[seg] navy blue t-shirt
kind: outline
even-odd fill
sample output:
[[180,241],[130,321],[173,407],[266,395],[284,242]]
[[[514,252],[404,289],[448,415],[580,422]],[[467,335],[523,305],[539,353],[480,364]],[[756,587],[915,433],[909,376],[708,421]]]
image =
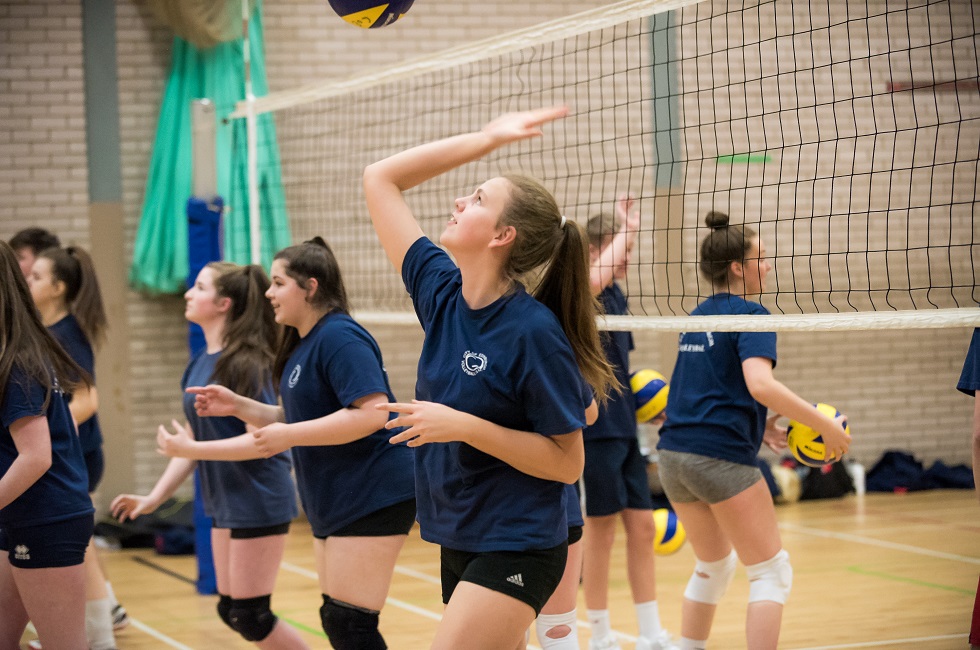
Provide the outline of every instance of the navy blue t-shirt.
[[957,389],[969,395],[975,395],[976,391],[980,390],[980,328],[975,328],[968,351],[959,381],[957,385]]
[[[439,403],[507,428],[549,436],[572,433],[584,426],[582,379],[571,347],[554,314],[520,287],[485,307],[471,310],[463,299],[461,273],[446,253],[424,237],[413,243],[403,261],[402,275],[426,335],[419,363],[416,398]],[[463,442],[429,444],[416,448],[416,486],[422,538],[449,548],[468,552],[515,551],[552,548],[567,539],[565,484],[533,477]]]
[[[74,316],[70,314],[48,327],[49,331],[61,345],[70,357],[91,376],[93,383],[95,380],[94,354],[91,345]],[[83,453],[88,453],[97,449],[103,445],[103,439],[97,413],[78,426],[78,434],[81,442]]]
[[[316,537],[325,537],[367,515],[389,506],[412,499],[414,495],[412,450],[403,444],[393,445],[388,441],[396,432],[382,428],[368,436],[342,445],[304,446],[292,449],[301,501]],[[387,395],[389,401],[395,402],[378,345],[365,329],[345,314],[333,313],[324,316],[300,342],[286,363],[279,387],[287,423],[313,420],[349,407],[360,398],[378,393]]]
[[88,480],[81,447],[64,393],[59,389],[52,389],[47,409],[43,408],[46,392],[43,386],[15,365],[11,372],[0,409],[0,476],[5,475],[18,455],[10,430],[12,424],[24,417],[44,415],[47,419],[51,440],[51,467],[22,494],[0,511],[0,525],[20,527],[48,524],[93,514],[94,508],[87,492]]
[[[630,385],[630,373],[629,354],[634,348],[632,333],[624,331],[604,331],[600,333],[604,353],[606,358],[613,367],[617,383],[621,387],[622,393],[611,391],[605,404],[599,406],[598,418],[594,424],[584,429],[583,433],[585,440],[614,439],[637,439],[637,426],[634,397]],[[626,315],[628,312],[626,296],[615,282],[600,293],[599,299],[607,315]]]
[[[741,366],[742,361],[755,357],[767,358],[776,364],[776,336],[774,332],[685,332],[680,335],[678,359],[670,382],[671,390],[666,411],[666,421],[660,430],[658,449],[691,453],[753,466],[762,443],[768,409],[754,399],[747,388]],[[736,314],[743,315],[770,313],[762,305],[728,293],[719,293],[707,299],[691,312],[691,316]]]
[[[284,452],[270,458],[239,461],[199,461],[198,466],[205,513],[214,520],[214,525],[219,528],[260,528],[286,523],[296,517],[297,509],[289,454]],[[246,423],[234,417],[198,417],[194,407],[195,396],[184,392],[183,408],[196,440],[213,441],[237,437],[246,431]],[[210,354],[203,351],[191,360],[181,380],[181,388],[185,389],[189,386],[204,386],[212,382],[215,365],[221,353]],[[278,404],[270,384],[258,395],[252,397],[265,404]]]

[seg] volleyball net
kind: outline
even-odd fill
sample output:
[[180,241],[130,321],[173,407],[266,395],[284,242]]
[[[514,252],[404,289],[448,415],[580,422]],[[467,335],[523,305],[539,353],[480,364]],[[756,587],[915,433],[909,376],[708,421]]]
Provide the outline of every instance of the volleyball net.
[[[977,38],[980,7],[974,3],[925,1],[910,7],[894,3],[780,0],[756,2],[635,0],[623,2],[349,79],[278,93],[241,105],[231,117],[272,113],[278,141],[258,141],[254,146],[279,148],[286,205],[295,241],[321,234],[337,253],[354,306],[365,323],[417,323],[404,287],[382,252],[366,210],[360,175],[367,164],[414,145],[478,128],[502,112],[568,104],[571,116],[545,127],[544,137],[511,145],[410,191],[406,197],[426,233],[436,241],[453,209],[453,201],[492,176],[515,170],[536,177],[552,190],[567,217],[581,224],[598,212],[612,212],[618,194],[632,192],[641,213],[641,227],[624,282],[633,316],[606,319],[608,329],[865,329],[980,325],[976,261],[980,252],[980,220],[977,216],[980,121]],[[708,231],[703,216],[717,209],[760,233],[774,268],[761,301],[774,316],[692,323],[686,315],[713,290],[697,272],[698,246]]]

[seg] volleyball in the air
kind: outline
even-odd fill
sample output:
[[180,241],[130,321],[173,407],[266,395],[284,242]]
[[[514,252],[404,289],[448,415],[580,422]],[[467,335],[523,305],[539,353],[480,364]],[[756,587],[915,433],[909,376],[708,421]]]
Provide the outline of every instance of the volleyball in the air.
[[630,378],[630,385],[635,401],[636,416],[638,423],[648,422],[662,413],[666,407],[669,389],[667,378],[659,372],[648,369],[642,369],[633,373]]
[[328,0],[332,9],[347,22],[362,28],[378,28],[387,26],[397,21],[410,9],[415,0],[392,0],[388,2],[382,2],[378,0]]
[[686,534],[680,521],[672,510],[661,508],[653,511],[653,516],[656,530],[654,544],[654,552],[658,555],[669,555],[674,553],[682,547],[686,540]]
[[[829,465],[840,460],[839,457],[824,461],[825,451],[825,446],[821,435],[810,427],[792,419],[788,425],[787,436],[787,444],[792,454],[800,463],[812,467],[820,467]],[[818,410],[833,419],[840,416],[840,412],[833,406],[823,403],[815,405]],[[844,421],[844,432],[850,435],[849,425]]]

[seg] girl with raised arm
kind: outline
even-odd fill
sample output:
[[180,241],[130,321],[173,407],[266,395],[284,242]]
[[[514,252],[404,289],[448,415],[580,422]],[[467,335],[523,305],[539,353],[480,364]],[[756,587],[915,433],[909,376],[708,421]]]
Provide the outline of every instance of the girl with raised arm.
[[[219,598],[217,615],[233,630],[262,649],[307,648],[298,632],[271,612],[271,595],[285,548],[289,524],[297,513],[289,458],[282,454],[263,459],[237,462],[200,462],[174,457],[148,496],[121,494],[111,503],[112,513],[122,521],[155,511],[197,467],[200,471],[201,491],[206,514],[213,518],[212,545]],[[271,370],[279,329],[264,294],[271,283],[261,267],[215,262],[204,267],[185,296],[185,318],[202,327],[207,347],[191,360],[181,380],[182,388],[210,383],[225,386],[273,409],[276,403]],[[237,438],[246,433],[246,424],[236,417],[200,418],[194,409],[194,395],[185,394],[184,411],[194,436],[201,441],[223,441]]]
[[291,449],[302,506],[311,524],[323,603],[320,609],[321,623],[333,647],[339,650],[382,650],[387,647],[377,626],[390,586],[396,560],[416,517],[411,451],[404,445],[389,445],[388,415],[373,407],[394,401],[380,351],[372,336],[350,317],[346,292],[338,263],[327,243],[318,238],[277,252],[272,265],[272,283],[267,293],[277,322],[285,326],[273,370],[283,407],[247,398],[223,386],[188,383],[199,416],[235,416],[258,428],[253,433],[220,442],[195,442],[178,430],[178,436],[161,431],[157,439],[163,453],[191,458],[227,459],[255,458]]
[[87,492],[86,469],[66,393],[90,386],[90,380],[41,323],[13,249],[0,241],[0,547],[9,557],[0,567],[0,648],[17,648],[28,621],[32,621],[45,648],[49,650],[82,650],[88,647],[85,634],[85,552],[94,527],[92,502]]
[[[566,567],[568,534],[565,485],[579,480],[583,465],[582,429],[588,402],[581,389],[583,376],[603,400],[614,379],[600,348],[595,321],[598,306],[590,291],[586,243],[582,229],[561,214],[552,195],[533,179],[513,174],[489,179],[467,196],[458,198],[440,241],[457,262],[425,237],[402,194],[410,188],[513,142],[541,135],[541,125],[567,115],[562,107],[504,115],[476,131],[410,149],[368,166],[363,178],[369,212],[384,250],[403,278],[425,332],[414,402],[381,406],[400,415],[387,426],[408,428],[391,439],[416,448],[416,480],[422,538],[441,545],[443,599],[446,609],[432,648],[518,648],[528,627],[556,588]],[[523,281],[533,271],[543,271],[532,296]]]
[[[705,648],[716,608],[730,583],[738,560],[745,564],[750,583],[746,630],[748,649],[777,648],[782,612],[793,581],[788,552],[782,549],[772,498],[755,460],[762,443],[785,447],[786,430],[774,424],[781,414],[815,428],[823,437],[829,457],[840,458],[851,442],[841,425],[845,416],[831,420],[772,376],[776,357],[776,337],[774,332],[686,332],[681,335],[666,413],[658,444],[660,477],[666,493],[686,531],[696,556],[696,567],[684,594],[680,648],[687,650]],[[763,293],[770,268],[763,240],[747,226],[730,225],[728,215],[711,211],[704,220],[711,231],[701,244],[699,269],[711,283],[715,293],[700,304],[690,315],[769,314],[761,304],[748,300]],[[767,418],[768,408],[777,414]]]

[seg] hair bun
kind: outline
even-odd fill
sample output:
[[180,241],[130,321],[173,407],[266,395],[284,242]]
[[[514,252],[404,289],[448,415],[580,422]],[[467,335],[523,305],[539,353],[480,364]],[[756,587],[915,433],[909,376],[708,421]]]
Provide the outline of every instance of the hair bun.
[[311,239],[302,243],[307,244],[311,244],[325,248],[329,248],[329,247],[325,240],[321,236],[317,235]]
[[715,230],[728,227],[729,223],[729,215],[722,212],[713,210],[708,213],[705,218],[705,224],[710,228]]

